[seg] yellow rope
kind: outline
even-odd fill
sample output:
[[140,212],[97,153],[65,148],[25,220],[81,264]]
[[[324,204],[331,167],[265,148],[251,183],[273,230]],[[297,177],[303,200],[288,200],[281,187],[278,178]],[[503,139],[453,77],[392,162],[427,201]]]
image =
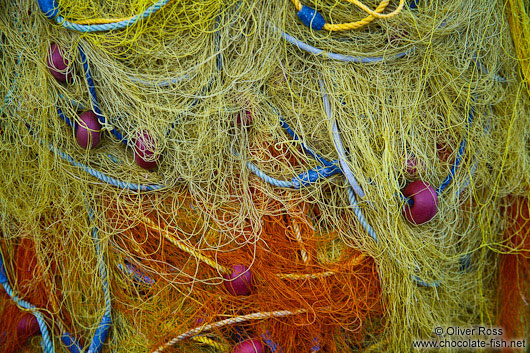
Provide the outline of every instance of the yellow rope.
[[[183,251],[184,251],[222,273],[228,274],[232,271],[228,268],[219,264],[215,261],[189,246],[176,237],[166,229],[163,229],[157,225],[150,219],[144,216],[140,216],[140,220],[151,228],[163,234],[166,239]],[[335,271],[326,271],[326,272],[307,274],[277,274],[275,275],[282,279],[300,280],[309,279],[316,279],[328,277],[334,275]],[[361,255],[356,258],[357,263],[365,257],[365,255]]]
[[332,271],[328,271],[326,272],[311,274],[277,274],[278,277],[282,279],[300,280],[307,279],[316,279],[323,278],[331,276],[335,274],[336,273]]
[[203,336],[194,336],[196,337],[192,337],[192,339],[198,342],[208,345],[217,349],[223,352],[225,352],[229,350],[231,348],[227,345],[222,343],[220,343],[210,338]]
[[183,251],[184,251],[222,273],[228,274],[232,271],[230,269],[217,263],[217,262],[206,256],[205,256],[198,251],[187,245],[181,240],[177,238],[171,233],[166,229],[162,229],[157,225],[149,218],[144,216],[140,216],[141,221],[145,224],[149,226],[153,229],[161,233],[173,244]]
[[[356,5],[369,14],[370,15],[359,21],[339,24],[335,24],[327,23],[324,25],[323,29],[330,31],[342,31],[360,28],[370,23],[376,18],[390,18],[395,16],[399,14],[403,8],[405,3],[404,0],[400,0],[398,7],[392,12],[388,14],[381,14],[385,9],[388,5],[390,0],[385,0],[380,3],[377,8],[373,11],[361,2],[357,0],[345,0]],[[294,5],[299,12],[303,6],[300,0],[291,0]]]
[[527,43],[530,43],[530,17],[525,8],[524,0],[509,0],[507,3],[507,13],[516,53],[520,64],[524,82],[525,80],[527,84],[527,89],[530,95],[530,45]]
[[83,20],[71,21],[70,22],[81,25],[103,24],[120,22],[123,21],[129,20],[133,17],[128,17],[126,18],[122,18],[104,19],[100,18],[96,19],[87,19]]
[[[316,279],[328,277],[333,275],[337,272],[331,271],[327,271],[325,272],[316,273],[308,274],[277,274],[278,277],[282,279],[300,280],[307,279]],[[352,262],[352,266],[358,265],[366,256],[365,254],[361,254],[355,258],[353,264]]]
[[391,18],[399,14],[403,8],[405,3],[404,0],[400,0],[398,7],[392,12],[387,14],[380,14],[379,12],[373,11],[361,2],[358,0],[345,0],[357,6],[372,16],[376,18],[381,19]]
[[293,226],[294,234],[297,241],[300,245],[301,249],[300,252],[301,252],[302,260],[306,263],[309,261],[308,254],[303,244],[302,236],[301,235],[301,231],[299,225],[295,222],[294,221]]
[[180,341],[189,338],[202,332],[225,326],[239,323],[251,320],[261,320],[271,318],[276,318],[294,315],[298,315],[306,312],[306,309],[299,309],[294,311],[282,310],[284,311],[264,312],[260,312],[229,318],[218,322],[197,327],[190,330],[174,338],[156,349],[151,353],[159,353]]

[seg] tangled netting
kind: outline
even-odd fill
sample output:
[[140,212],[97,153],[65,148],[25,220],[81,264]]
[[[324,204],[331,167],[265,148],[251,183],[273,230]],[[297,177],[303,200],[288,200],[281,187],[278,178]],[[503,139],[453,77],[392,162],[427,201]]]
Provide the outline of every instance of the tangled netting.
[[506,337],[524,337],[529,331],[528,295],[530,144],[530,25],[528,4],[521,0],[498,1],[484,0],[345,1],[333,0],[280,1],[214,0],[57,0],[4,0],[0,6],[1,107],[0,134],[0,284],[0,351],[89,352],[305,352],[410,351],[416,339],[433,339],[433,327],[501,326]]

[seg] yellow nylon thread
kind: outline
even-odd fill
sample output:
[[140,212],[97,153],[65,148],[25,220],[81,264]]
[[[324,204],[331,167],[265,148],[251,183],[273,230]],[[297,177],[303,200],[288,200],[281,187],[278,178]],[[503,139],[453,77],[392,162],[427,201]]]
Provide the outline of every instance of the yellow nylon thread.
[[[70,21],[70,22],[81,25],[103,24],[113,23],[125,21],[129,20],[136,16],[137,15],[133,16],[120,18],[111,18],[107,19],[103,18],[89,19]],[[170,1],[163,6],[164,7],[170,5],[173,1]]]
[[[277,274],[278,277],[282,279],[300,280],[307,279],[316,279],[325,278],[336,274],[336,272],[334,271],[327,271],[325,272],[305,274]],[[352,266],[358,265],[366,256],[365,254],[361,254],[355,258],[352,264]]]

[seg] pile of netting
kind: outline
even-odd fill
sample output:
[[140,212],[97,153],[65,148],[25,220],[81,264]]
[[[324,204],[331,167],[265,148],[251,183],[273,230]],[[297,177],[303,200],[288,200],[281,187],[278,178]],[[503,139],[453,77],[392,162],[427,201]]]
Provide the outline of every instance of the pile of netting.
[[459,0],[367,1],[130,0],[124,1],[64,0],[5,0],[0,8],[0,95],[0,231],[0,352],[93,352],[356,352],[411,351],[415,339],[435,340],[434,327],[501,327],[504,339],[529,336],[530,179],[529,10],[524,1]]

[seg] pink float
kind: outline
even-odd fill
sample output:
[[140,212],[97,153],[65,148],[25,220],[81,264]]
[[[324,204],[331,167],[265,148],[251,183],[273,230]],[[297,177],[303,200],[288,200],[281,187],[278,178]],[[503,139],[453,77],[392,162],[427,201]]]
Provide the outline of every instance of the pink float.
[[76,139],[78,143],[82,148],[87,149],[93,148],[97,146],[100,142],[101,138],[101,130],[102,128],[100,124],[96,114],[92,111],[86,111],[80,115],[80,121],[77,126],[76,133]]
[[428,184],[422,181],[414,181],[406,186],[402,191],[404,196],[412,200],[412,205],[405,204],[403,211],[405,218],[412,223],[420,225],[429,221],[437,214],[438,197],[434,188]]
[[33,315],[28,313],[23,316],[22,317],[17,324],[17,331],[18,337],[28,338],[38,334],[40,330],[37,319]]
[[406,169],[407,173],[413,175],[417,174],[419,166],[419,161],[413,156],[412,156],[408,158],[406,164]]
[[147,131],[142,131],[136,140],[135,145],[135,160],[138,165],[143,168],[148,170],[153,169],[157,167],[157,157],[155,154],[156,146],[156,142]]
[[232,266],[230,274],[225,274],[225,280],[224,284],[228,291],[233,295],[237,296],[241,296],[250,294],[252,287],[252,276],[251,272],[247,267],[242,265],[237,264]]
[[246,110],[243,112],[238,113],[237,118],[237,124],[243,126],[248,126],[252,124],[252,115],[250,111],[248,110]]
[[64,58],[63,51],[56,43],[52,43],[48,51],[47,60],[47,65],[51,73],[57,81],[62,82],[66,82],[71,79],[71,75],[68,69],[68,60]]
[[264,348],[263,344],[259,339],[255,338],[247,340],[246,340],[236,345],[232,351],[232,353],[262,353],[264,352]]

